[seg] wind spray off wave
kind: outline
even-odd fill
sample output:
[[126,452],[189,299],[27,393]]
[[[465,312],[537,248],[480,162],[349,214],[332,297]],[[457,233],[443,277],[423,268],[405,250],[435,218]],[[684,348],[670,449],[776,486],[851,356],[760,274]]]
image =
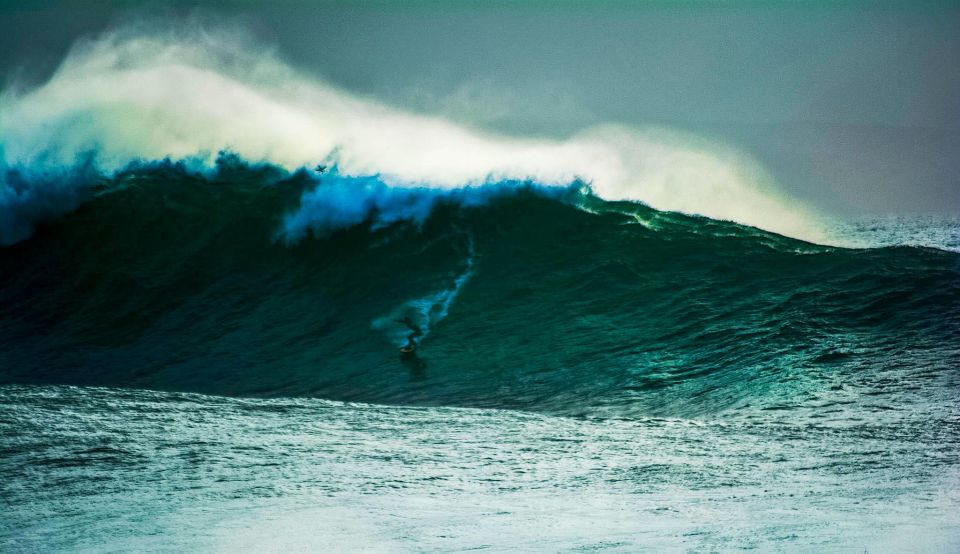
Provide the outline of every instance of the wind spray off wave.
[[[503,181],[533,181],[550,187],[582,180],[605,200],[639,200],[656,208],[736,221],[796,237],[817,241],[822,237],[809,211],[780,195],[769,177],[753,163],[729,149],[678,132],[611,125],[590,128],[563,140],[503,136],[461,125],[439,117],[404,112],[369,99],[357,97],[297,71],[236,33],[190,31],[142,34],[128,28],[76,46],[47,83],[29,92],[9,90],[3,95],[0,131],[4,177],[0,207],[4,219],[17,221],[14,229],[3,228],[2,245],[22,240],[33,224],[74,208],[81,193],[57,194],[38,193],[11,183],[10,171],[19,171],[41,184],[50,172],[62,172],[85,159],[107,177],[135,162],[171,158],[210,168],[218,152],[226,148],[250,162],[266,162],[291,171],[324,160],[335,161],[344,176],[378,175],[386,186],[446,189]],[[28,207],[35,202],[53,202],[54,206],[42,209]]]

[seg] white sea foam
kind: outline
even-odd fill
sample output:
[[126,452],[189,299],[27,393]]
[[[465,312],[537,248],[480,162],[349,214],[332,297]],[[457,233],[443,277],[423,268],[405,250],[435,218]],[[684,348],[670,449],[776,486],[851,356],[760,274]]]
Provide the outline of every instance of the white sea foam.
[[[440,117],[409,113],[344,91],[294,69],[237,33],[194,30],[145,34],[127,28],[75,46],[48,83],[27,92],[7,90],[0,101],[0,150],[4,165],[42,172],[75,164],[77,159],[92,154],[99,169],[109,173],[137,160],[192,157],[211,163],[220,149],[228,149],[253,162],[265,161],[291,169],[335,158],[342,175],[378,175],[391,187],[427,187],[447,189],[502,180],[532,180],[545,185],[567,184],[578,178],[588,182],[596,194],[609,200],[638,200],[657,208],[726,219],[809,240],[822,239],[817,220],[808,209],[779,194],[770,177],[753,162],[729,148],[690,135],[662,129],[640,129],[612,124],[590,128],[562,140],[501,135],[460,125]],[[18,203],[5,180],[0,198],[0,219]]]

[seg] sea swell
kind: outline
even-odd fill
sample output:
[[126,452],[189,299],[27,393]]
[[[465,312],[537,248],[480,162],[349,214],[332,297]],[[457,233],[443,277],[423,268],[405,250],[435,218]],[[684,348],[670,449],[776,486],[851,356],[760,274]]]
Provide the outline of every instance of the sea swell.
[[[461,189],[391,188],[379,176],[345,177],[332,167],[325,175],[244,162],[234,155],[222,154],[212,170],[195,171],[189,163],[162,161],[130,166],[87,187],[88,200],[73,213],[45,223],[34,237],[0,250],[0,341],[2,382],[115,386],[251,396],[304,396],[377,403],[512,408],[567,415],[692,417],[719,412],[789,409],[792,416],[822,417],[817,407],[846,402],[851,394],[876,395],[879,405],[903,405],[955,391],[960,304],[960,259],[955,253],[912,247],[849,250],[808,243],[729,222],[656,210],[636,202],[606,202],[577,181],[562,187],[510,181]],[[415,360],[399,358],[397,349],[407,329],[395,320],[411,314],[427,331]]]

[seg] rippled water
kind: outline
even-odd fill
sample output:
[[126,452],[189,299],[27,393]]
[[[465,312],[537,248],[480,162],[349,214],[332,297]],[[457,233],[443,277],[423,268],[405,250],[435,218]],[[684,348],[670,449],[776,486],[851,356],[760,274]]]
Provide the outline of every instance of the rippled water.
[[952,214],[915,214],[903,215],[865,216],[835,223],[828,233],[831,238],[843,244],[864,247],[907,245],[935,248],[960,252],[960,216]]
[[777,410],[706,420],[658,419],[576,419],[500,410],[392,407],[313,400],[244,400],[185,394],[91,388],[7,386],[0,388],[0,430],[2,445],[0,497],[7,508],[0,522],[0,546],[7,552],[63,550],[235,550],[275,549],[407,551],[488,549],[496,551],[620,550],[896,550],[951,551],[960,546],[960,422],[956,402],[885,418],[851,417],[852,409],[816,425],[806,418],[796,422]]

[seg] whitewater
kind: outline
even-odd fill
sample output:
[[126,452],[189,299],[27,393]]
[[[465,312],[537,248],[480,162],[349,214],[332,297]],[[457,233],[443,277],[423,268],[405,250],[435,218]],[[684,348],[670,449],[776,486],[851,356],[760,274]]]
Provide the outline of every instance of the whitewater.
[[[836,222],[784,196],[762,168],[731,148],[676,131],[604,125],[561,139],[506,136],[363,99],[299,72],[241,34],[195,29],[157,34],[130,28],[78,43],[47,83],[4,91],[0,107],[0,548],[3,552],[312,550],[399,552],[471,550],[514,551],[810,551],[953,551],[960,548],[960,255],[956,217],[898,217]],[[416,356],[400,356],[407,316],[423,330]]]
[[64,174],[95,170],[109,175],[135,162],[166,159],[185,160],[199,167],[210,167],[218,152],[226,149],[251,162],[266,162],[290,170],[334,161],[344,175],[377,175],[390,186],[458,187],[509,180],[561,185],[578,180],[588,182],[596,194],[610,200],[639,200],[657,208],[731,220],[802,238],[823,239],[817,219],[808,208],[779,194],[775,183],[758,165],[728,147],[668,129],[638,129],[612,124],[595,127],[563,140],[500,136],[431,116],[404,112],[345,92],[292,69],[240,33],[192,29],[174,32],[145,34],[130,28],[77,44],[47,83],[33,90],[7,89],[0,101],[0,148],[5,170],[25,173],[35,184],[27,191],[4,179],[0,209],[17,224],[4,226],[0,244],[24,239],[35,221],[73,209],[77,202],[75,185],[64,185]]

